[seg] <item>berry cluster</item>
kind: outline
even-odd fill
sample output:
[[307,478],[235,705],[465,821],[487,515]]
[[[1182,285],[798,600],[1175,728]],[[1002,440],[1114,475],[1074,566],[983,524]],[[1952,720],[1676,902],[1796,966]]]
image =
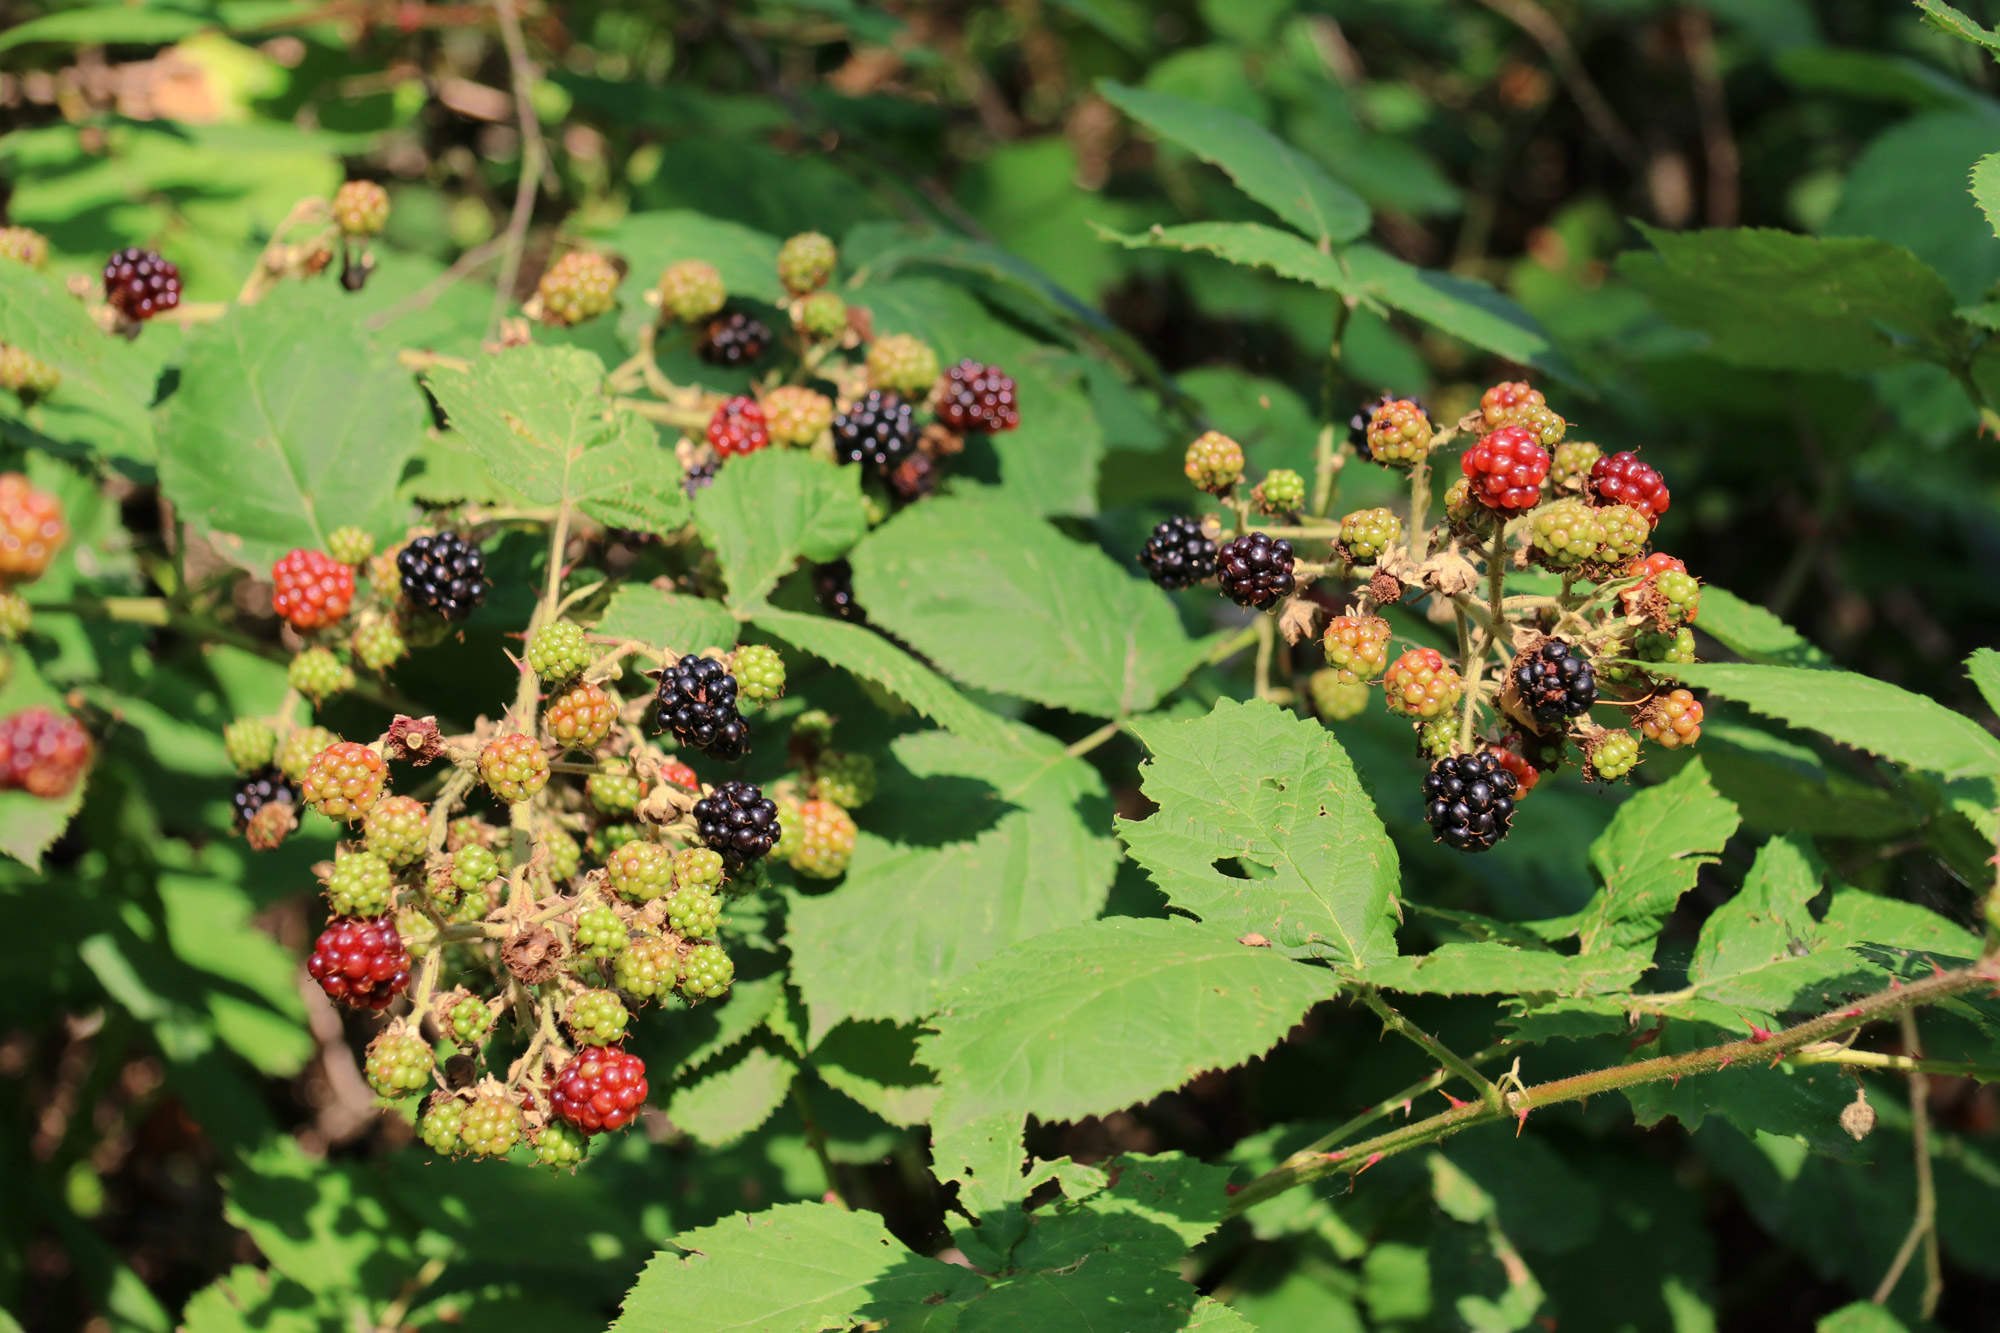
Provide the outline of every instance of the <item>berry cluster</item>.
[[[1329,603],[1344,610],[1326,619],[1320,637],[1327,665],[1306,675],[1301,693],[1323,720],[1344,722],[1366,710],[1378,680],[1388,710],[1410,719],[1428,774],[1423,782],[1427,816],[1441,842],[1461,850],[1486,850],[1506,835],[1518,801],[1577,750],[1589,780],[1612,781],[1629,775],[1642,758],[1642,743],[1674,750],[1698,738],[1702,707],[1688,690],[1673,688],[1672,669],[1695,660],[1700,584],[1674,557],[1649,549],[1670,496],[1659,471],[1635,455],[1567,439],[1569,424],[1532,385],[1510,381],[1486,389],[1475,412],[1441,429],[1415,400],[1386,396],[1355,415],[1345,443],[1328,439],[1313,484],[1289,469],[1272,469],[1250,486],[1244,448],[1221,432],[1206,431],[1186,449],[1183,472],[1223,512],[1170,517],[1155,528],[1137,558],[1156,585],[1178,591],[1214,577],[1223,595],[1243,607],[1281,613],[1285,642],[1258,658],[1268,664],[1313,631]],[[1411,503],[1332,513],[1342,466],[1349,454],[1408,475]],[[1456,653],[1422,642],[1424,621],[1458,626]],[[1432,470],[1450,473],[1440,522],[1431,523]],[[1398,603],[1419,610],[1419,618],[1394,625],[1379,612]],[[1509,589],[1509,572],[1531,564],[1541,584]],[[1597,714],[1627,709],[1628,728],[1606,727]],[[1388,645],[1394,632],[1420,638],[1399,653]],[[1348,590],[1314,585],[1317,580],[1346,581]]]

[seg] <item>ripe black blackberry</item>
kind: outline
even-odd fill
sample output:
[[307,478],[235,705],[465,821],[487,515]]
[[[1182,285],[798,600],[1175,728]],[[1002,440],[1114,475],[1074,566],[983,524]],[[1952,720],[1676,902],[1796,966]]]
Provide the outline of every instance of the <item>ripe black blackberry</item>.
[[178,268],[155,252],[134,247],[113,253],[102,270],[106,301],[129,320],[143,321],[177,306],[180,301],[182,284]]
[[777,842],[780,832],[777,806],[756,785],[739,781],[728,781],[718,785],[711,795],[697,802],[693,811],[699,833],[705,845],[722,856],[727,865],[738,867],[764,857]]
[[912,406],[897,394],[880,390],[870,390],[865,396],[834,417],[832,427],[837,458],[843,463],[867,463],[886,473],[911,452],[915,444]]
[[757,319],[741,311],[728,311],[711,320],[697,349],[699,357],[709,364],[734,366],[757,361],[772,344],[773,336],[769,327]]
[[397,561],[404,596],[450,621],[464,620],[484,599],[490,586],[484,575],[484,554],[455,533],[447,532],[416,537],[398,554]]
[[1458,851],[1473,852],[1488,850],[1506,835],[1511,825],[1518,788],[1517,779],[1489,752],[1448,756],[1437,761],[1424,779],[1425,816],[1439,840]]
[[1157,525],[1141,552],[1139,559],[1155,583],[1166,589],[1182,589],[1208,578],[1216,572],[1217,550],[1215,543],[1203,533],[1199,521],[1189,516],[1174,516]]
[[719,465],[714,459],[690,465],[685,471],[682,482],[682,490],[690,498],[713,482],[717,476]]
[[1264,609],[1295,590],[1296,582],[1293,569],[1293,550],[1289,542],[1281,538],[1275,539],[1259,530],[1238,537],[1222,546],[1217,556],[1217,570],[1222,591],[1238,604],[1252,609]]
[[747,752],[747,728],[737,709],[738,683],[723,664],[713,658],[683,657],[660,675],[656,696],[658,724],[682,742],[723,761],[739,759]]
[[854,623],[865,623],[866,614],[856,601],[852,586],[852,572],[850,563],[843,558],[817,566],[813,577],[815,601],[837,618]]
[[1560,726],[1564,721],[1587,712],[1598,699],[1594,674],[1587,660],[1575,653],[1571,645],[1563,640],[1551,638],[1545,640],[1530,654],[1521,659],[1514,669],[1514,680],[1522,700],[1537,721],[1545,725]]
[[288,779],[274,766],[267,766],[254,772],[240,782],[232,794],[235,826],[239,832],[245,830],[254,816],[266,805],[274,801],[297,805],[298,793]]

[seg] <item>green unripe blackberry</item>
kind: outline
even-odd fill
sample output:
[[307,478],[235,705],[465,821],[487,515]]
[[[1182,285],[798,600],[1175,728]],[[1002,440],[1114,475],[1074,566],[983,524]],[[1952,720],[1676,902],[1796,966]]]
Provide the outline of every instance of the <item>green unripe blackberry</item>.
[[797,320],[800,329],[813,339],[823,340],[839,338],[848,328],[848,312],[845,302],[835,293],[823,289],[806,297],[799,306]]
[[361,566],[374,554],[375,542],[373,535],[362,528],[350,525],[338,528],[328,535],[327,551],[340,563],[352,566]]
[[1565,441],[1554,448],[1550,473],[1551,480],[1558,489],[1577,490],[1586,483],[1592,469],[1602,455],[1598,445],[1585,441]]
[[287,676],[290,687],[316,704],[333,695],[354,687],[354,674],[329,648],[311,646],[295,656],[289,665]]
[[227,756],[240,773],[248,774],[271,765],[277,751],[277,739],[273,728],[264,720],[252,718],[239,718],[226,725],[223,737]]
[[368,613],[360,617],[350,638],[350,648],[356,658],[371,671],[383,672],[407,655],[408,645],[394,619],[378,613]]
[[1668,618],[1675,623],[1683,623],[1695,620],[1698,611],[1700,586],[1694,577],[1684,572],[1669,570],[1656,576],[1655,586],[1670,608]]
[[1403,537],[1403,526],[1399,517],[1385,507],[1351,512],[1341,520],[1339,546],[1350,563],[1358,565],[1373,563],[1384,552],[1400,544]]
[[802,448],[812,446],[831,426],[836,411],[833,401],[817,391],[799,386],[778,386],[765,394],[762,405],[770,439],[779,444]]
[[644,785],[636,775],[628,771],[620,773],[593,773],[586,781],[586,797],[597,811],[609,815],[629,814],[634,810],[644,794]]
[[1234,485],[1241,476],[1244,465],[1243,451],[1237,442],[1217,431],[1208,431],[1195,440],[1187,449],[1184,459],[1184,475],[1200,489],[1220,495]]
[[467,996],[452,1006],[447,1018],[447,1026],[453,1040],[461,1046],[475,1047],[483,1043],[493,1027],[494,1015],[488,1003],[474,996]]
[[777,859],[788,861],[796,855],[802,843],[803,823],[799,800],[790,796],[780,796],[775,799],[779,829],[779,836],[769,854]]
[[1579,498],[1571,497],[1555,501],[1539,509],[1530,521],[1533,546],[1543,563],[1558,568],[1572,568],[1598,558],[1604,543],[1604,526],[1598,512]]
[[616,954],[613,969],[614,984],[620,991],[643,998],[658,998],[675,988],[679,972],[679,957],[673,945],[656,932],[643,931],[629,937],[627,948]]
[[663,895],[673,888],[673,869],[671,855],[663,845],[647,842],[631,842],[615,851],[606,861],[607,880],[610,888],[620,896],[636,902],[646,902]]
[[1387,646],[1391,628],[1386,621],[1374,616],[1341,615],[1332,619],[1324,632],[1322,640],[1328,666],[1348,680],[1362,682],[1371,681],[1381,676],[1388,665]]
[[1634,656],[1646,662],[1678,664],[1693,664],[1696,660],[1696,643],[1692,630],[1684,626],[1670,632],[1664,633],[1642,629],[1634,638]]
[[1514,412],[1510,424],[1530,431],[1544,449],[1553,449],[1563,441],[1566,433],[1566,420],[1542,403],[1522,406]]
[[434,1052],[415,1029],[399,1022],[381,1033],[368,1045],[364,1065],[367,1081],[378,1094],[386,1098],[399,1098],[431,1086]]
[[457,904],[447,915],[447,921],[452,924],[468,924],[481,921],[495,908],[496,896],[493,887],[484,887],[464,893]]
[[1346,721],[1365,711],[1371,692],[1368,683],[1348,677],[1347,673],[1332,668],[1315,671],[1309,679],[1308,686],[1315,712],[1324,721]]
[[333,732],[322,726],[311,726],[295,730],[282,741],[277,752],[277,765],[284,774],[296,782],[303,782],[315,759],[339,739]]
[[1628,775],[1640,761],[1641,748],[1639,739],[1626,729],[1604,732],[1588,750],[1586,772],[1599,781],[1616,781]]
[[588,958],[608,958],[620,953],[627,947],[629,936],[627,927],[613,908],[601,902],[591,902],[579,909],[573,935],[577,950]]
[[555,620],[538,628],[528,641],[526,656],[527,664],[545,682],[552,684],[562,683],[579,674],[596,659],[582,628],[569,620]]
[[720,854],[706,847],[687,847],[675,852],[673,860],[674,882],[678,890],[719,888],[723,880],[724,861]]
[[455,852],[469,846],[493,847],[498,830],[478,816],[466,815],[452,819],[448,825],[446,846],[448,850]]
[[551,1119],[540,1131],[533,1144],[536,1164],[558,1169],[573,1168],[585,1160],[588,1152],[588,1138],[578,1129],[561,1119]]
[[389,910],[394,894],[393,876],[388,863],[373,852],[341,848],[337,851],[334,866],[326,883],[325,892],[330,907],[337,916],[369,918],[381,916]]
[[864,755],[827,750],[820,754],[814,764],[815,794],[848,810],[860,808],[873,798],[876,788],[876,770],[872,759]]
[[537,832],[550,857],[549,873],[556,881],[565,881],[575,876],[581,868],[582,852],[576,840],[566,829],[548,825]]
[[488,848],[478,843],[468,843],[452,854],[452,882],[460,893],[476,893],[500,876],[499,858]]
[[[0,592],[0,637],[10,640],[17,640],[27,634],[32,627],[33,615],[30,603],[19,592]],[[268,756],[264,762],[269,763]]]
[[479,772],[486,786],[503,801],[518,803],[529,800],[546,786],[549,770],[547,757],[533,738],[519,733],[510,733],[498,736],[486,744],[479,756]]
[[787,290],[796,295],[810,293],[824,286],[834,270],[838,257],[837,249],[829,238],[817,232],[805,232],[790,237],[781,246],[777,261],[778,273]]
[[432,1098],[419,1121],[419,1135],[423,1142],[435,1152],[456,1155],[466,1150],[460,1134],[468,1104],[456,1098],[440,1094]]
[[390,209],[390,201],[386,190],[375,181],[351,180],[342,184],[332,200],[331,213],[340,230],[348,237],[363,238],[381,234],[385,228]]
[[435,929],[428,917],[416,907],[400,907],[395,912],[393,918],[395,928],[411,958],[422,959],[430,953],[435,943]]
[[48,397],[60,386],[62,376],[58,368],[17,346],[0,344],[0,387],[12,391],[24,402],[32,402]]
[[792,738],[798,744],[810,747],[822,747],[830,743],[835,723],[834,718],[823,709],[810,709],[800,713],[793,721],[791,729]]
[[600,866],[611,859],[612,854],[629,842],[638,842],[646,836],[646,831],[635,824],[601,824],[591,831],[590,841],[584,849]]
[[719,997],[727,992],[733,981],[734,973],[733,963],[721,947],[714,944],[703,944],[695,947],[680,964],[679,990],[690,1003]]
[[607,313],[614,306],[618,275],[616,269],[604,256],[585,251],[573,251],[562,256],[541,278],[537,288],[545,321],[558,327],[579,324]]
[[1602,530],[1602,539],[1597,559],[1604,563],[1622,567],[1643,553],[1650,539],[1651,521],[1645,513],[1628,505],[1612,505],[1597,509],[1595,513]]
[[1426,456],[1433,437],[1433,428],[1422,406],[1411,400],[1384,397],[1372,410],[1366,421],[1363,442],[1368,456],[1377,463],[1387,466],[1405,467],[1413,465]]
[[712,939],[717,932],[721,908],[721,899],[714,891],[697,886],[678,888],[666,904],[668,922],[675,932],[686,939]]
[[1306,494],[1304,478],[1292,469],[1274,469],[1253,489],[1253,500],[1262,512],[1269,515],[1279,515],[1297,511],[1304,503]]
[[782,696],[786,678],[785,665],[777,650],[767,645],[747,644],[738,647],[732,655],[731,672],[737,679],[739,700],[766,702]]
[[367,850],[394,867],[407,866],[419,860],[428,849],[429,828],[428,813],[424,805],[413,797],[393,794],[378,801],[363,819],[363,835]]
[[799,846],[789,859],[794,869],[809,877],[825,879],[837,877],[845,872],[851,860],[857,834],[857,827],[852,817],[835,803],[823,799],[803,802],[799,809],[800,825]]
[[702,260],[685,260],[669,265],[662,273],[657,285],[663,310],[678,320],[689,323],[705,320],[722,309],[727,299],[727,289],[719,271],[712,265]]
[[866,364],[871,387],[895,392],[913,400],[920,400],[926,396],[937,380],[940,370],[939,360],[934,349],[920,339],[908,334],[890,334],[876,339],[867,351]]
[[1435,717],[1420,723],[1416,729],[1419,752],[1432,760],[1444,758],[1450,754],[1456,741],[1459,729],[1457,719],[1449,717]]
[[479,1093],[466,1108],[459,1132],[465,1150],[477,1155],[500,1157],[505,1155],[522,1136],[523,1122],[520,1108],[504,1093],[493,1090]]
[[575,997],[569,1005],[566,1021],[572,1036],[580,1043],[600,1046],[611,1045],[622,1040],[629,1022],[629,1014],[624,1004],[615,993],[608,990],[588,990]]

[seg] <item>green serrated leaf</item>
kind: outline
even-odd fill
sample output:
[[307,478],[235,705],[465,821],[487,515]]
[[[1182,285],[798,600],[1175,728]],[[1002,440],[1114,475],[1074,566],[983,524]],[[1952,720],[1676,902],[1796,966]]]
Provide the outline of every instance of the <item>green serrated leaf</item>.
[[246,1231],[275,1271],[315,1293],[348,1295],[394,1273],[413,1274],[417,1264],[408,1232],[362,1167],[311,1159],[290,1137],[279,1136],[261,1143],[225,1174],[225,1215],[232,1224]]
[[781,305],[788,299],[777,270],[778,238],[731,221],[687,210],[632,213],[595,235],[605,246],[627,260],[628,273],[621,288],[621,302],[629,308],[644,309],[643,292],[655,286],[667,265],[695,258],[714,265],[730,293]]
[[900,761],[921,779],[972,779],[991,788],[993,802],[1006,812],[977,838],[934,846],[900,846],[863,832],[846,878],[832,894],[791,896],[789,914],[792,974],[811,1015],[810,1041],[815,1044],[843,1020],[880,1018],[907,1024],[931,1013],[951,983],[1011,944],[1038,934],[1091,920],[1102,908],[1115,871],[1116,844],[1087,823],[1078,805],[1105,799],[1102,779],[1085,760],[1064,755],[1060,743],[1025,728],[1015,728],[1005,748],[988,748],[938,731],[903,737],[893,746]]
[[856,546],[852,557],[857,597],[872,618],[956,678],[973,685],[1099,716],[1123,716],[1148,710],[1198,663],[1204,646],[1185,634],[1171,600],[1152,584],[1129,576],[1099,550],[1070,541],[1035,515],[1002,498],[956,494],[911,507]]
[[[296,1284],[252,1265],[241,1264],[195,1293],[182,1311],[180,1327],[187,1333],[319,1333],[339,1311],[317,1308],[311,1294]],[[18,1333],[19,1326],[0,1315],[0,1333]]]
[[168,403],[161,432],[160,483],[169,500],[231,560],[260,572],[293,547],[325,549],[328,534],[340,526],[359,525],[383,540],[401,535],[404,513],[395,493],[406,463],[422,438],[425,422],[421,397],[390,356],[367,339],[329,285],[285,287],[256,305],[238,308],[191,336],[178,390]]
[[1702,590],[1700,628],[1735,653],[1757,663],[1794,666],[1831,666],[1831,658],[1765,608],[1747,602],[1724,588],[1709,586]]
[[834,666],[880,685],[923,715],[968,740],[994,747],[1011,745],[1010,734],[995,717],[966,698],[955,687],[899,647],[870,630],[827,617],[782,610],[766,605],[752,608],[751,620],[758,628]]
[[1565,955],[1549,951],[1522,948],[1491,941],[1446,943],[1426,955],[1395,958],[1371,968],[1368,980],[1388,990],[1410,993],[1459,995],[1474,994],[1510,995],[1543,992],[1572,996],[1629,990],[1651,963],[1650,953],[1643,950],[1610,950],[1580,955]]
[[669,1328],[684,1333],[806,1333],[917,1310],[955,1291],[968,1273],[913,1254],[889,1233],[877,1215],[815,1203],[796,1203],[733,1217],[674,1237],[675,1250],[663,1250],[650,1261],[625,1300],[610,1333],[654,1333]]
[[1967,672],[1990,708],[2000,711],[2000,652],[1990,648],[1981,648],[1974,651],[1965,662]]
[[[155,376],[138,350],[123,338],[108,337],[89,317],[83,304],[66,294],[59,279],[14,262],[0,265],[0,344],[19,347],[59,370],[63,377],[54,394],[38,405],[18,409],[28,427],[54,440],[80,442],[108,456],[149,464],[158,456],[153,424],[148,409]],[[18,401],[11,396],[4,400],[10,413]]]
[[1856,673],[1761,665],[1701,664],[1657,667],[1658,671],[1794,726],[1811,729],[1838,741],[1897,763],[1952,779],[2000,774],[2000,742],[1973,721],[1928,698]]
[[638,641],[659,648],[668,648],[681,655],[694,655],[710,648],[730,649],[737,643],[739,625],[735,617],[718,602],[642,585],[629,584],[616,589],[592,632],[596,634]]
[[1983,48],[2000,59],[2000,34],[1981,25],[1960,10],[1943,0],[1914,0],[1929,25],[1951,36]]
[[[1359,974],[1396,955],[1394,898],[1399,878],[1398,857],[1347,755],[1328,729],[1264,701],[1242,703],[1222,700],[1207,717],[1187,721],[1139,720],[1132,729],[1152,754],[1142,771],[1143,791],[1159,808],[1144,821],[1123,821],[1120,830],[1131,852],[1174,906],[1236,935],[1259,934],[1280,947],[1327,957]],[[1242,878],[1248,864],[1272,871],[1270,877]]]
[[1026,1116],[1018,1111],[977,1117],[933,1133],[931,1151],[933,1171],[940,1183],[957,1183],[959,1204],[976,1219],[1026,1199],[1030,1181],[1024,1171],[1029,1157],[1023,1142]]
[[1570,383],[1582,383],[1577,373],[1559,353],[1537,321],[1511,299],[1480,281],[1411,265],[1369,244],[1349,247],[1337,256],[1355,292],[1434,326],[1453,337],[1516,362],[1534,366]]
[[689,506],[679,484],[680,470],[671,452],[662,446],[653,427],[628,412],[615,410],[607,393],[603,366],[596,356],[579,348],[534,345],[474,360],[467,369],[435,368],[425,380],[451,422],[500,482],[540,505],[569,504],[609,525],[666,534],[685,523]]
[[716,1068],[676,1087],[666,1109],[669,1120],[699,1142],[711,1148],[725,1147],[760,1127],[786,1098],[797,1071],[795,1063],[783,1055],[760,1046],[750,1046],[741,1058]]
[[1336,243],[1350,241],[1366,233],[1371,221],[1367,205],[1347,187],[1335,181],[1319,165],[1254,122],[1220,108],[1102,78],[1097,89],[1113,105],[1227,173],[1242,191],[1315,240]]
[[1579,916],[1576,931],[1584,953],[1632,948],[1651,941],[1683,893],[1692,888],[1700,867],[1717,856],[1740,822],[1736,807],[1717,793],[1699,760],[1690,763],[1671,779],[1627,800],[1591,849],[1591,860],[1604,886]]
[[1904,249],[1879,240],[1863,238],[1819,238],[1760,228],[1671,233],[1641,226],[1656,252],[1627,254],[1618,262],[1621,273],[1646,292],[1668,320],[1709,334],[1708,353],[1731,363],[1755,368],[1850,372],[1880,369],[1908,356],[1939,356],[1950,343],[1949,321],[1956,302],[1942,278]]
[[1347,292],[1354,284],[1332,255],[1320,250],[1296,234],[1253,222],[1205,222],[1171,226],[1155,225],[1142,233],[1124,234],[1099,225],[1095,229],[1100,238],[1130,249],[1158,248],[1212,254],[1238,266],[1265,269],[1283,277],[1330,291]]
[[809,1064],[824,1081],[891,1124],[904,1128],[927,1122],[938,1092],[929,1071],[916,1063],[917,1030],[881,1021],[844,1023],[832,1030],[813,1050]]
[[933,1124],[948,1130],[982,1116],[1017,1111],[1056,1121],[1109,1112],[1178,1086],[1203,1071],[1240,1064],[1270,1048],[1317,1001],[1331,997],[1338,987],[1332,974],[1182,920],[1112,918],[1036,936],[987,961],[955,989],[932,1022],[937,1034],[923,1042],[921,1058],[938,1072],[944,1088]]
[[697,492],[694,508],[697,526],[722,565],[732,607],[754,607],[801,557],[821,562],[839,557],[866,531],[866,517],[860,494],[858,468],[833,467],[804,453],[773,448],[732,460],[710,485]]
[[443,432],[427,436],[417,447],[398,489],[399,499],[439,507],[463,503],[528,506],[528,498],[495,480],[483,458],[457,433]]

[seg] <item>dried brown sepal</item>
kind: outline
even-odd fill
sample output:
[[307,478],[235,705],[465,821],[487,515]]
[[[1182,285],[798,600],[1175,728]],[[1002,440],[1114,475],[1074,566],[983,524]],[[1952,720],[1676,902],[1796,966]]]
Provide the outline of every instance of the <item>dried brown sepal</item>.
[[557,974],[564,949],[556,935],[544,925],[532,925],[514,932],[501,945],[501,957],[509,972],[525,984],[534,985],[545,983]]
[[1288,644],[1296,644],[1306,639],[1315,637],[1320,606],[1310,598],[1302,595],[1293,595],[1282,602],[1277,619],[1277,626]]
[[1406,586],[1390,572],[1379,570],[1370,578],[1367,588],[1368,595],[1373,604],[1378,607],[1397,604],[1402,600]]
[[275,850],[297,826],[298,819],[294,805],[288,801],[270,801],[258,810],[246,826],[245,837],[250,847],[259,851]]
[[1839,1115],[1839,1124],[1843,1131],[1856,1141],[1864,1139],[1876,1127],[1877,1113],[1866,1098],[1865,1091],[1858,1086],[1856,1100],[1845,1107]]
[[934,458],[950,457],[963,451],[965,442],[963,435],[937,423],[933,422],[923,428],[916,445],[921,451]]
[[413,718],[398,713],[381,742],[388,758],[406,760],[419,766],[427,766],[445,755],[444,739],[435,717]]

